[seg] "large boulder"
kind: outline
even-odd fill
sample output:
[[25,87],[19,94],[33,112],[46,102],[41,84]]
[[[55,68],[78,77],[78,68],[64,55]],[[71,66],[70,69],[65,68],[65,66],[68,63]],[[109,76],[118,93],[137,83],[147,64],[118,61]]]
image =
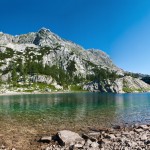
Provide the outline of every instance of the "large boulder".
[[77,144],[79,144],[83,146],[85,142],[83,138],[79,136],[80,135],[76,133],[68,130],[61,130],[63,131],[59,131],[56,136],[58,137],[56,138],[60,145],[64,146],[69,145],[69,146]]

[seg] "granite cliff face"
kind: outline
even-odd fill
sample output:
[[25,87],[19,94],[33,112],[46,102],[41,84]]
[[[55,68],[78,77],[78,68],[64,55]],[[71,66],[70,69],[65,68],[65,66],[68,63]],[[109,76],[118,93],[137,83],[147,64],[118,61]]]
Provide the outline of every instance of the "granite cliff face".
[[115,81],[111,81],[108,79],[109,80],[99,81],[94,81],[87,84],[82,87],[86,90],[88,90],[92,92],[105,92],[118,93],[122,93],[129,92],[127,93],[134,92],[145,92],[150,90],[150,85],[149,85],[141,80],[137,78],[134,78],[130,76],[124,76],[126,77],[122,77],[114,80]]
[[[90,49],[86,50],[82,47],[72,42],[63,39],[56,35],[46,28],[42,28],[37,32],[33,32],[26,34],[14,36],[0,32],[0,51],[1,55],[0,58],[0,62],[1,78],[2,82],[7,82],[13,80],[20,82],[23,80],[35,82],[42,82],[42,83],[60,85],[63,87],[64,82],[65,82],[69,79],[67,84],[74,84],[80,83],[81,86],[96,79],[101,80],[98,85],[102,90],[98,89],[98,91],[109,92],[122,92],[124,88],[124,82],[123,78],[128,78],[131,82],[127,86],[134,84],[134,78],[130,77],[125,77],[125,72],[114,64],[107,54],[100,50]],[[140,80],[134,89],[144,88],[149,88],[149,85]],[[116,74],[115,80],[113,82],[109,79]],[[108,80],[104,80],[107,76]],[[146,84],[145,87],[141,85]],[[84,89],[89,89],[88,87]],[[109,78],[108,77],[109,73]]]

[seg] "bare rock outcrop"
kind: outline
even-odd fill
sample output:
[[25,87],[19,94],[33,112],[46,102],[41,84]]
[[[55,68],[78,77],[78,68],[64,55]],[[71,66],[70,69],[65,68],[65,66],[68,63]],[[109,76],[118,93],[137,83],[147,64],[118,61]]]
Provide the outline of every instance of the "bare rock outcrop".
[[137,78],[134,78],[130,76],[124,76],[126,77],[119,78],[113,81],[107,80],[102,81],[104,82],[100,81],[94,81],[87,84],[83,86],[83,89],[86,90],[93,92],[107,92],[116,93],[133,92],[143,92],[150,91],[150,85]]

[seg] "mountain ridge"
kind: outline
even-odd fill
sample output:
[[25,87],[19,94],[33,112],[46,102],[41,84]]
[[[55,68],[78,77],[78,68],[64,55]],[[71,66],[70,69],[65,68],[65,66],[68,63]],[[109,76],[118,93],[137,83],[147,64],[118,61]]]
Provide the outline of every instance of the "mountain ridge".
[[[117,90],[108,90],[99,90],[105,87],[100,86],[107,83],[107,86],[110,86],[110,80],[112,84],[116,79],[120,78],[120,83],[121,82],[125,82],[121,78],[126,77],[126,72],[116,66],[110,58],[106,53],[100,50],[94,49],[90,49],[86,50],[81,46],[77,44],[67,40],[63,39],[49,30],[50,29],[42,28],[37,32],[32,32],[25,34],[14,36],[4,33],[0,33],[0,47],[1,57],[0,62],[1,78],[2,82],[10,82],[11,86],[16,85],[22,80],[26,83],[44,83],[49,85],[52,84],[63,89],[69,89],[69,85],[76,84],[82,86],[87,83],[96,80],[99,82],[99,87],[98,91],[117,92]],[[144,84],[142,80],[139,79],[140,86],[136,85],[133,91],[139,88],[144,90],[149,89],[149,86]],[[109,79],[109,84],[105,81]],[[123,85],[122,90],[118,90],[123,92]],[[117,82],[114,84],[118,84],[118,80]],[[131,78],[131,83],[133,81]],[[143,87],[141,86],[143,83]],[[23,82],[20,83],[23,84]]]

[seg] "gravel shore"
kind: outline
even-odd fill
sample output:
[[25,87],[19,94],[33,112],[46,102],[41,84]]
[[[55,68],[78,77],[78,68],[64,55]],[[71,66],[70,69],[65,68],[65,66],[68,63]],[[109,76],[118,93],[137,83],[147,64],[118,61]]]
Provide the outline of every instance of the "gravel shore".
[[[29,150],[27,149],[34,150],[75,150],[79,149],[88,150],[150,150],[150,125],[139,125],[135,125],[122,127],[118,125],[114,126],[111,128],[89,128],[88,131],[84,132],[77,133],[69,130],[62,130],[52,134],[48,133],[44,135],[37,135],[34,139],[30,141],[30,148],[28,147],[23,149]],[[1,146],[0,150],[19,150],[19,148],[16,148],[14,143],[13,147],[10,148],[8,144],[6,145],[0,141]]]

